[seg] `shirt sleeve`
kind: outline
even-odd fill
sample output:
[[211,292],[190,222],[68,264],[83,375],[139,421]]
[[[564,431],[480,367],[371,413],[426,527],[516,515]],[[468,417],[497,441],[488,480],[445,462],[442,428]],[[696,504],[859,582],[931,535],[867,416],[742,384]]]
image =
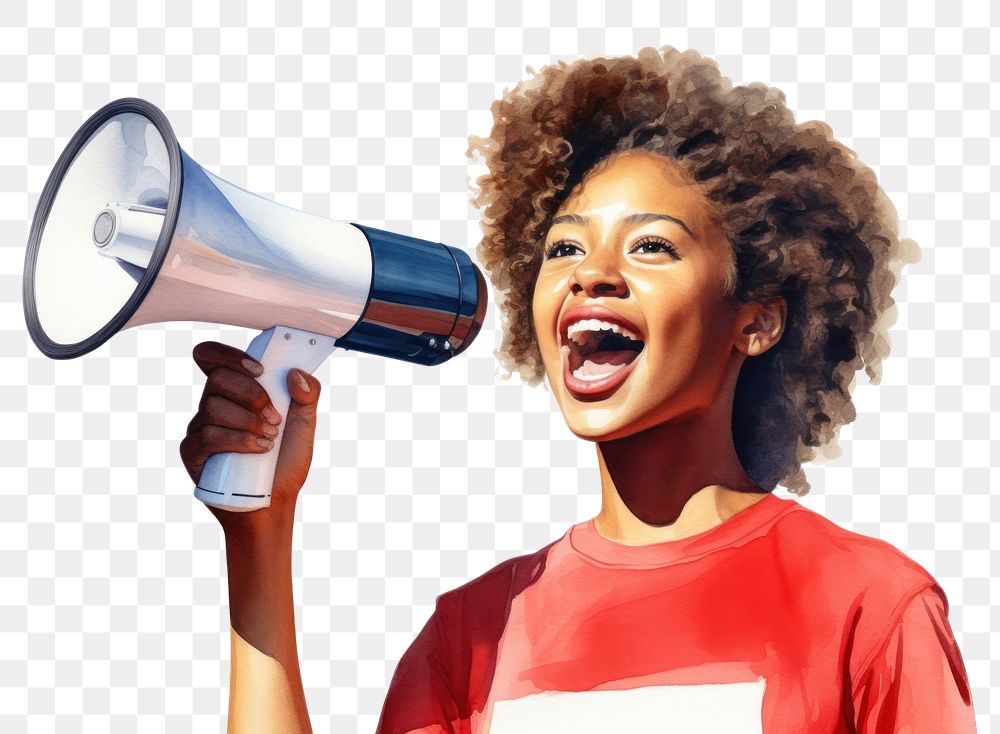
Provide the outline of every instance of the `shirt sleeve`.
[[853,696],[857,734],[975,734],[976,728],[968,679],[960,652],[947,619],[947,601],[940,588],[934,585],[918,593],[908,602],[854,685]]
[[451,678],[454,665],[438,607],[399,661],[389,686],[376,734],[462,734],[456,727],[458,720],[458,708]]

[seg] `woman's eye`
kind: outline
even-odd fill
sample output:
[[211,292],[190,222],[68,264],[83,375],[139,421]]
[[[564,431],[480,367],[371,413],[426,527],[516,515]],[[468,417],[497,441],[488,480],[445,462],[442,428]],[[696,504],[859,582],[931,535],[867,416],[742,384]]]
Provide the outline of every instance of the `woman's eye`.
[[657,239],[644,239],[634,245],[632,249],[632,253],[639,254],[646,254],[667,253],[676,259],[680,259],[675,247],[666,241]]
[[577,245],[565,242],[556,242],[547,249],[545,253],[545,259],[549,259],[568,256],[576,254],[581,251]]

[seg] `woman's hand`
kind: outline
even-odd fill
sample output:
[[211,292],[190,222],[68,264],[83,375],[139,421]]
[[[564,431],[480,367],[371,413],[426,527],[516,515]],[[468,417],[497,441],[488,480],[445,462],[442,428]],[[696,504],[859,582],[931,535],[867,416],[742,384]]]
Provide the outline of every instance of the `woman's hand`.
[[[265,453],[271,450],[282,421],[265,390],[254,378],[262,374],[262,366],[243,351],[218,342],[203,342],[193,349],[193,358],[207,378],[198,411],[187,427],[187,434],[180,444],[181,458],[190,476],[197,483],[207,459],[213,454],[230,452]],[[319,380],[300,370],[293,369],[288,372],[287,385],[291,398],[274,479],[270,507],[249,512],[233,512],[209,507],[226,531],[290,522],[298,494],[307,476],[311,461],[316,420],[316,406],[320,391]]]

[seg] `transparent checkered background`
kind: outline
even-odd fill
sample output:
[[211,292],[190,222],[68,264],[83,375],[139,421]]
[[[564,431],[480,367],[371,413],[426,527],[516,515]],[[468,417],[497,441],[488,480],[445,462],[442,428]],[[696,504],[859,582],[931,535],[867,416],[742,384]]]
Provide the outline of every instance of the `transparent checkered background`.
[[[882,387],[859,384],[855,394],[860,418],[842,434],[843,457],[808,470],[814,491],[802,502],[848,528],[887,539],[929,569],[943,584],[972,684],[981,732],[1000,716],[1000,592],[991,537],[1000,519],[1000,502],[989,493],[1000,459],[993,409],[1000,401],[1000,332],[990,290],[1000,287],[991,241],[996,239],[999,113],[990,110],[999,63],[989,2],[822,2],[698,0],[686,3],[566,2],[407,2],[261,3],[169,1],[54,3],[50,0],[4,0],[0,13],[0,732],[219,731],[225,727],[228,674],[227,600],[221,533],[193,495],[177,449],[204,383],[189,355],[196,342],[215,338],[243,348],[253,333],[215,325],[172,323],[126,331],[84,358],[59,363],[41,356],[25,333],[20,297],[24,247],[34,207],[56,157],[79,125],[97,108],[118,97],[143,96],[165,110],[184,149],[209,170],[287,205],[471,249],[478,240],[478,214],[468,203],[467,181],[482,170],[465,159],[467,135],[489,132],[489,103],[533,68],[582,55],[632,53],[644,46],[668,44],[713,55],[736,81],[764,80],[782,88],[801,119],[822,118],[875,169],[924,255],[897,292],[900,313]],[[435,597],[509,557],[536,549],[598,511],[595,450],[569,434],[548,391],[499,379],[492,353],[498,338],[493,314],[470,352],[437,370],[363,356],[336,354],[317,372],[324,386],[314,464],[301,500],[293,560],[303,674],[315,730],[372,731],[395,662],[429,614]]]

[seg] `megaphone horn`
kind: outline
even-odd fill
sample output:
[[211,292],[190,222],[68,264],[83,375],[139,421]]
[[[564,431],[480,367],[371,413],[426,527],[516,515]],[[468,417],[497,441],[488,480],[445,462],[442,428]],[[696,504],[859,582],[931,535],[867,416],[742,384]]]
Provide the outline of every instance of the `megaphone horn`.
[[[204,170],[180,148],[168,120],[157,107],[141,99],[120,99],[97,111],[73,136],[46,183],[31,226],[24,269],[23,296],[26,321],[33,341],[45,355],[58,359],[79,357],[97,348],[118,331],[142,324],[170,321],[203,321],[262,330],[246,350],[266,368],[260,379],[277,410],[286,415],[290,399],[284,382],[291,367],[313,372],[336,347],[428,365],[437,365],[464,351],[479,332],[485,315],[487,291],[483,275],[463,250],[354,223],[339,222],[285,207],[238,187]],[[206,504],[242,512],[268,506],[282,433],[267,454],[221,454],[210,457],[194,492]]]

